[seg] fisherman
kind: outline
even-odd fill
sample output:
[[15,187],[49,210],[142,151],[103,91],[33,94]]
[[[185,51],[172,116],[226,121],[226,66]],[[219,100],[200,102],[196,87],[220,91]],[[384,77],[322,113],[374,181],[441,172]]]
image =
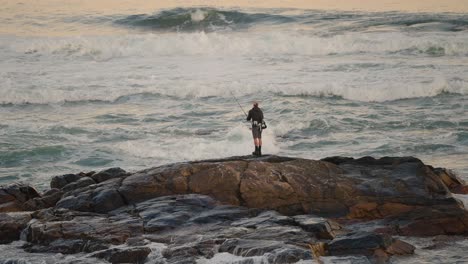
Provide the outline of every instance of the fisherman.
[[252,154],[256,156],[261,156],[262,136],[262,128],[265,128],[263,120],[264,118],[262,110],[258,107],[258,102],[253,102],[253,108],[248,112],[247,121],[251,121],[252,123],[252,131],[254,142],[255,147],[255,151]]

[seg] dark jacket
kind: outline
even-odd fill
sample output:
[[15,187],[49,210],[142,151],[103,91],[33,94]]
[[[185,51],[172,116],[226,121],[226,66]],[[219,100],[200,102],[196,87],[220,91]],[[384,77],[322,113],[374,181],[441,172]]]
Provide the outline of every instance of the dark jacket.
[[251,121],[252,119],[252,122],[255,121],[260,124],[263,120],[264,117],[263,114],[262,110],[258,107],[254,107],[248,112],[247,121]]

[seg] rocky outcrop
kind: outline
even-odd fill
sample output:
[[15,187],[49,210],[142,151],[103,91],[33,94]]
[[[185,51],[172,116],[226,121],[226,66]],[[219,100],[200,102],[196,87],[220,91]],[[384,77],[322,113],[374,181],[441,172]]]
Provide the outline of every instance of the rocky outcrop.
[[[317,214],[322,216],[345,217],[352,219],[376,219],[396,217],[415,218],[422,219],[424,213],[434,221],[434,215],[438,215],[440,223],[448,223],[445,217],[448,211],[452,212],[449,218],[465,224],[468,216],[462,205],[452,198],[450,190],[457,180],[455,176],[426,165],[416,158],[388,158],[376,159],[368,157],[358,159],[334,157],[318,161],[267,156],[259,159],[241,157],[222,160],[174,164],[141,171],[128,176],[115,178],[99,183],[79,188],[66,194],[58,203],[58,207],[75,210],[105,213],[125,205],[161,196],[192,193],[196,193],[208,195],[223,203],[251,208],[270,209],[287,215],[304,214]],[[461,234],[467,232],[467,227],[463,226],[456,232]],[[441,233],[453,232],[438,228]]]
[[[193,263],[200,257],[211,258],[216,252],[228,252],[242,256],[268,256],[272,263],[292,263],[301,259],[311,259],[308,244],[314,243],[323,237],[332,238],[341,227],[332,221],[310,215],[303,215],[295,217],[285,216],[273,211],[265,211],[221,204],[209,196],[193,194],[187,195],[163,196],[120,208],[105,215],[96,213],[82,212],[51,208],[33,213],[34,220],[30,222],[24,233],[29,244],[24,249],[30,252],[50,252],[73,253],[99,251],[89,256],[103,258],[114,263],[127,260],[135,264],[148,255],[146,244],[150,241],[164,244],[168,247],[162,253],[169,263]],[[137,244],[135,247],[114,248],[114,245]],[[139,259],[136,263],[128,259]]]
[[[0,215],[2,242],[7,243],[22,237],[28,242],[23,248],[30,252],[56,252],[70,254],[88,251],[90,257],[98,257],[114,263],[127,262],[142,262],[150,253],[150,243],[159,243],[165,246],[160,255],[169,263],[195,263],[198,258],[212,258],[215,254],[223,252],[246,257],[261,257],[270,263],[292,263],[302,259],[313,259],[315,251],[331,255],[363,255],[372,261],[385,261],[393,255],[410,254],[415,250],[412,246],[390,236],[395,235],[420,236],[468,234],[468,214],[463,205],[452,196],[452,191],[462,193],[467,186],[449,170],[430,167],[413,157],[375,159],[370,157],[358,159],[338,157],[325,158],[321,161],[273,156],[257,158],[248,156],[223,159],[171,164],[130,173],[118,168],[97,172],[70,174],[54,177],[49,191],[39,194],[32,187],[17,184],[0,188],[0,207],[5,211],[32,211],[19,214],[5,213]],[[372,223],[379,221],[374,228],[361,228],[360,223]]]

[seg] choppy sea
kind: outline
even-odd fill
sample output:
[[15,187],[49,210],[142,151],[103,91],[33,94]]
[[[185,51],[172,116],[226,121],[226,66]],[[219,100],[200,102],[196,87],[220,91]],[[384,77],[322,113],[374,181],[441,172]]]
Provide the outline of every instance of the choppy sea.
[[[449,13],[355,12],[284,9],[229,9],[202,7],[158,10],[141,14],[95,14],[49,17],[45,14],[36,17],[20,18],[22,24],[32,23],[36,28],[60,26],[75,34],[0,34],[0,184],[18,181],[27,182],[41,189],[47,189],[52,175],[95,170],[118,166],[131,171],[173,162],[251,154],[253,146],[249,124],[236,101],[247,111],[254,100],[260,102],[268,127],[264,132],[263,153],[318,159],[330,156],[415,156],[434,166],[454,169],[461,177],[468,178],[468,14]],[[0,24],[19,23],[8,18],[0,18]],[[102,29],[103,34],[86,33],[91,29]]]

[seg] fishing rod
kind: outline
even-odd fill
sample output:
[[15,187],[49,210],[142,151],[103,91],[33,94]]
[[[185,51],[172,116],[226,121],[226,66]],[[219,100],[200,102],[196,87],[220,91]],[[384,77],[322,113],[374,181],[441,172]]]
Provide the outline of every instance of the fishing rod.
[[246,117],[247,117],[247,115],[243,108],[236,97],[232,92],[230,89],[229,91],[234,98],[237,103],[243,112]]

